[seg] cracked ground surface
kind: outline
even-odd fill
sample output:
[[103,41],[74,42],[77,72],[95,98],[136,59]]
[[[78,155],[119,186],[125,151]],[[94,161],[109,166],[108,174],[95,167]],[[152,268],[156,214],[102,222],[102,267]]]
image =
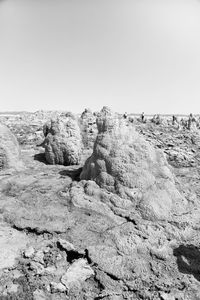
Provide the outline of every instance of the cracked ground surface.
[[138,124],[138,129],[151,143],[167,152],[167,156],[173,172],[176,176],[176,186],[188,201],[187,211],[178,214],[168,221],[152,221],[144,220],[136,209],[127,201],[100,188],[93,181],[79,181],[81,166],[69,167],[47,165],[42,159],[42,149],[22,146],[22,157],[26,168],[19,172],[9,171],[1,172],[0,180],[0,299],[31,299],[36,300],[53,299],[104,299],[111,300],[132,299],[167,300],[200,299],[200,277],[199,216],[200,212],[199,197],[199,182],[200,178],[198,158],[199,144],[198,135],[190,132],[183,132],[186,136],[180,144],[180,137],[183,133],[171,130],[169,139],[169,128],[158,126],[153,128]]

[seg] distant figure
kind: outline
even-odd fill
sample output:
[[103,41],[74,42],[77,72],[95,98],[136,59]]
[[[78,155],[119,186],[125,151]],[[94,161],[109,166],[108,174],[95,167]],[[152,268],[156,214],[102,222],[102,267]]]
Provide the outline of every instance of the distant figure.
[[141,116],[141,120],[143,124],[144,122],[144,112],[142,112]]
[[124,119],[126,119],[128,115],[126,111],[123,116]]
[[172,125],[176,125],[174,124],[178,123],[177,117],[174,115],[172,117]]

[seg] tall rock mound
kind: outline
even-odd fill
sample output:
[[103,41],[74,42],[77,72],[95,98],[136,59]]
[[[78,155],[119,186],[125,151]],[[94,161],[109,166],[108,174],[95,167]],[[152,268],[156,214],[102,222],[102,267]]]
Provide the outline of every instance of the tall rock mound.
[[90,149],[92,149],[97,135],[97,131],[96,118],[90,109],[85,109],[81,115],[79,122],[82,134],[82,138],[83,142],[85,148]]
[[81,158],[82,146],[82,140],[79,126],[76,117],[70,113],[67,113],[64,118],[57,118],[56,120],[52,120],[45,125],[44,126],[43,130],[45,137],[44,145],[45,149],[45,155],[46,159],[49,164],[72,165],[76,165],[80,163]]
[[22,164],[20,160],[20,150],[18,142],[16,138],[13,133],[9,130],[9,128],[2,124],[0,124],[0,171],[7,168],[11,168],[18,169]]
[[85,164],[81,176],[81,180],[93,180],[101,187],[112,193],[119,195],[123,199],[131,200],[137,210],[141,212],[142,216],[148,219],[166,219],[174,212],[178,210],[180,212],[183,207],[187,204],[185,199],[181,196],[175,185],[174,179],[164,154],[162,151],[154,149],[140,134],[136,132],[133,126],[128,126],[124,120],[118,118],[108,109],[104,109],[97,119],[98,135],[94,145],[93,154],[89,157]]

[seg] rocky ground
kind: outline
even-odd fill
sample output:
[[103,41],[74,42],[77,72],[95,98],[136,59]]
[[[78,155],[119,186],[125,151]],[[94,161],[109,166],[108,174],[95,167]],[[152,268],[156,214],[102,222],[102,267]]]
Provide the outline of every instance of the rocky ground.
[[[190,131],[186,129],[179,129],[175,126],[163,124],[157,125],[150,122],[145,123],[135,120],[128,126],[133,126],[156,149],[164,150],[171,171],[175,179],[175,186],[187,203],[186,207],[177,211],[169,218],[158,220],[151,220],[142,217],[141,213],[128,201],[100,187],[93,180],[80,180],[80,175],[84,162],[76,166],[48,165],[45,160],[43,147],[36,147],[44,140],[42,128],[44,115],[37,117],[20,116],[16,118],[2,117],[2,121],[14,132],[19,141],[21,149],[21,155],[24,167],[18,171],[7,169],[0,172],[0,300],[14,299],[25,300],[96,299],[119,300],[123,299],[172,300],[200,300],[200,200],[200,130]],[[84,157],[91,151],[90,147],[84,151]],[[85,141],[91,146],[91,142]]]

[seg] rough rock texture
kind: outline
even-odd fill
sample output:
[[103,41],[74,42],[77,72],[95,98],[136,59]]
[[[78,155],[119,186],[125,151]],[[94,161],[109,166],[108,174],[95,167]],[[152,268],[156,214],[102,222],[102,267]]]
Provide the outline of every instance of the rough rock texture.
[[0,125],[0,170],[8,168],[12,168],[16,169],[20,167],[21,166],[20,157],[20,151],[19,146],[17,140],[10,130],[5,126],[1,124]]
[[80,286],[80,284],[90,277],[95,274],[93,270],[89,265],[86,259],[81,258],[81,259],[76,260],[68,269],[66,273],[62,276],[61,281],[66,287],[68,289],[69,289],[74,286]]
[[[140,150],[143,161],[148,166],[148,156],[145,149],[153,149],[152,175],[156,178],[154,182],[163,182],[158,175],[163,167],[161,154],[161,164],[156,172],[157,165],[155,158],[160,157],[154,148],[160,148],[165,151],[170,167],[169,181],[174,184],[188,202],[179,210],[172,210],[170,219],[145,218],[140,208],[141,200],[137,206],[135,199],[126,194],[122,197],[118,190],[111,191],[106,185],[102,188],[93,180],[79,180],[80,166],[48,165],[42,160],[34,158],[39,149],[22,144],[22,158],[27,169],[15,173],[10,172],[1,173],[0,182],[0,259],[0,300],[86,300],[100,299],[112,300],[200,300],[200,294],[200,223],[199,219],[200,211],[200,158],[199,154],[200,144],[199,131],[195,132],[187,129],[183,130],[171,125],[155,124],[149,121],[142,123],[136,119],[132,122],[125,120],[128,125],[131,133],[135,132],[132,124],[143,136],[142,140],[148,140],[148,147]],[[112,114],[107,108],[106,115],[111,116],[111,120],[107,124],[101,123],[101,128],[112,133]],[[9,121],[11,127],[15,128],[15,121]],[[130,147],[126,146],[125,154]],[[47,116],[42,112],[42,118]],[[136,168],[140,164],[135,162]]]
[[94,146],[94,150],[92,155],[86,162],[81,175],[81,179],[94,180],[101,188],[105,188],[110,192],[118,194],[121,198],[131,200],[144,217],[149,218],[159,218],[164,219],[169,217],[171,212],[179,210],[187,203],[175,187],[174,179],[166,159],[162,151],[156,150],[137,133],[133,127],[128,126],[125,122],[114,117],[112,113],[108,113],[105,117],[104,113],[97,119],[98,135]]
[[51,120],[51,124],[48,123],[44,129],[44,133],[46,136],[44,144],[45,148],[45,155],[46,159],[49,164],[74,165],[78,164],[80,163],[82,147],[82,142],[80,130],[78,125],[77,120],[73,115],[67,114],[65,118],[59,118],[55,120]]
[[28,242],[28,237],[23,233],[17,231],[17,230],[10,228],[4,224],[0,223],[0,246],[1,244],[0,251],[0,269],[5,268],[9,268],[13,267],[16,263],[16,258],[18,258],[22,249],[26,247],[26,245]]
[[51,128],[51,124],[52,122],[53,121],[49,120],[43,125],[43,133],[45,137],[49,134],[47,133],[50,133]]
[[92,149],[97,135],[97,131],[96,118],[90,109],[85,109],[81,116],[79,120],[80,128],[81,128],[82,136],[84,147],[88,149]]

